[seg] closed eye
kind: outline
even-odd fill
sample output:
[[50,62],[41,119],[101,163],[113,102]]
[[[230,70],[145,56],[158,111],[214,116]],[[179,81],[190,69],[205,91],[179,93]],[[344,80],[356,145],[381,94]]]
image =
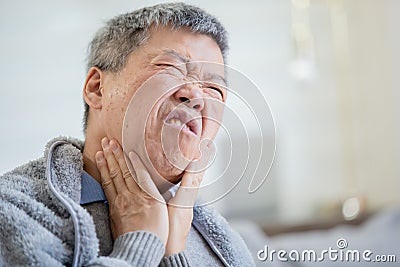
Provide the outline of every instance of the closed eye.
[[156,67],[174,67],[174,65],[166,63],[159,63],[154,65],[158,66]]
[[218,87],[211,85],[207,85],[207,89],[208,88],[212,90],[216,91],[221,95],[222,99],[224,95],[223,94],[222,90]]
[[166,69],[168,71],[172,71],[173,73],[178,72],[179,72],[179,75],[185,75],[186,73],[185,69],[182,68],[181,65],[177,65],[170,63],[156,63],[155,66]]

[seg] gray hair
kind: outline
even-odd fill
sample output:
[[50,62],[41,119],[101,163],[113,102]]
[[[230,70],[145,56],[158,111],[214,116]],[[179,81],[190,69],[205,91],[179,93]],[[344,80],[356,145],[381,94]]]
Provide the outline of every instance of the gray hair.
[[[165,3],[147,7],[117,16],[108,21],[95,35],[88,48],[88,56],[87,71],[92,67],[96,67],[104,71],[119,72],[125,65],[128,55],[149,39],[148,31],[151,26],[168,26],[176,30],[185,27],[189,28],[192,32],[204,34],[209,36],[215,40],[218,45],[225,61],[228,48],[227,33],[225,29],[217,19],[203,10],[197,7],[182,3]],[[83,121],[84,131],[85,133],[88,121],[89,107],[85,102],[85,108]]]

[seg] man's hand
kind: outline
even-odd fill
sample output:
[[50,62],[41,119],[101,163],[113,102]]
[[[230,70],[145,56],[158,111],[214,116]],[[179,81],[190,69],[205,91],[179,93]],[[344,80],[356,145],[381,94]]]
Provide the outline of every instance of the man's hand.
[[165,245],[167,242],[169,227],[167,206],[150,195],[154,195],[161,198],[160,194],[147,171],[137,155],[133,153],[129,155],[136,177],[136,181],[132,176],[126,164],[124,154],[118,143],[114,140],[110,141],[106,138],[102,138],[102,145],[103,151],[96,152],[96,162],[101,175],[101,180],[103,188],[109,204],[111,230],[114,240],[119,236],[125,233],[135,231],[142,230],[151,232],[158,236]]
[[168,256],[184,250],[186,246],[186,241],[190,230],[193,217],[193,208],[199,187],[202,180],[202,174],[197,174],[185,173],[178,190],[175,195],[168,203],[169,232],[165,255]]
[[103,151],[96,152],[96,162],[101,175],[102,186],[109,203],[111,229],[114,240],[119,236],[128,232],[142,230],[151,232],[157,235],[163,242],[166,246],[166,256],[180,252],[184,250],[186,246],[186,241],[190,230],[193,217],[193,208],[204,172],[195,171],[200,164],[204,164],[205,160],[209,158],[210,150],[202,151],[204,156],[202,162],[193,162],[184,174],[179,187],[174,197],[166,204],[159,201],[162,197],[159,192],[145,167],[137,155],[133,152],[129,154],[129,158],[132,164],[135,174],[136,179],[133,178],[126,164],[124,154],[118,143],[114,140],[110,141],[106,138],[102,138],[102,143]]
[[214,151],[214,145],[208,140],[204,140],[201,144],[201,158],[198,160],[192,161],[183,175],[180,185],[175,195],[168,203],[169,229],[169,235],[165,255],[169,255],[177,253],[184,250],[186,245],[186,241],[190,230],[193,217],[193,209],[197,196],[199,188],[203,178],[205,168],[207,165],[210,157]]

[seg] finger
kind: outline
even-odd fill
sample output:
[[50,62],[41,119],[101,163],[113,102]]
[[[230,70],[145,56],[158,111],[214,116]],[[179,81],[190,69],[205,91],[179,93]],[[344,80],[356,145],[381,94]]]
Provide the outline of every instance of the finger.
[[151,177],[146,168],[136,153],[132,152],[129,153],[129,158],[135,171],[136,177],[136,181],[139,186],[143,191],[157,199],[163,199],[159,191],[151,178]]
[[107,200],[112,203],[116,197],[117,193],[113,183],[109,175],[109,173],[106,160],[105,159],[104,154],[102,151],[98,151],[95,156],[96,161],[98,169],[100,172],[101,180],[101,184],[106,196]]
[[181,207],[190,208],[194,206],[202,179],[203,179],[203,173],[193,173],[185,172],[182,178],[181,183],[175,195],[168,203],[169,205],[173,205],[177,207]]
[[179,187],[175,195],[167,204],[172,205],[179,207],[193,207],[195,203],[201,183],[203,179],[204,172],[207,168],[210,157],[215,153],[215,148],[213,144],[212,140],[203,140],[200,144],[201,155],[200,159],[195,160],[190,163],[183,176]]
[[210,160],[216,153],[215,145],[211,139],[205,139],[200,142],[200,158],[193,160],[185,170],[185,172],[198,173],[203,173],[210,165]]
[[121,193],[127,191],[127,187],[123,178],[122,177],[122,173],[117,162],[113,153],[111,150],[110,145],[109,139],[105,137],[105,138],[102,139],[102,145],[105,156],[107,163],[110,177],[113,182],[116,189],[117,193]]
[[129,191],[133,193],[134,192],[138,192],[136,191],[140,189],[139,188],[135,181],[133,177],[134,176],[129,169],[127,165],[123,151],[119,145],[116,141],[111,141],[110,143],[111,149],[119,165],[122,174],[122,178],[123,178]]

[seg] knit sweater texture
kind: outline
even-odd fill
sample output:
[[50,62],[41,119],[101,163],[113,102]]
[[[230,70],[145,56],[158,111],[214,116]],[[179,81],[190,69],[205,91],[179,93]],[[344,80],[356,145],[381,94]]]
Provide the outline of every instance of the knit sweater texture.
[[254,262],[242,238],[230,228],[226,220],[209,206],[196,206],[193,210],[194,216],[185,251],[164,258],[165,248],[160,239],[154,234],[144,231],[129,232],[118,237],[114,242],[111,238],[108,220],[108,210],[103,203],[93,203],[83,207],[80,205],[81,179],[83,168],[82,154],[83,142],[72,138],[60,137],[54,139],[47,144],[43,157],[16,168],[0,177],[0,266],[254,266]]

